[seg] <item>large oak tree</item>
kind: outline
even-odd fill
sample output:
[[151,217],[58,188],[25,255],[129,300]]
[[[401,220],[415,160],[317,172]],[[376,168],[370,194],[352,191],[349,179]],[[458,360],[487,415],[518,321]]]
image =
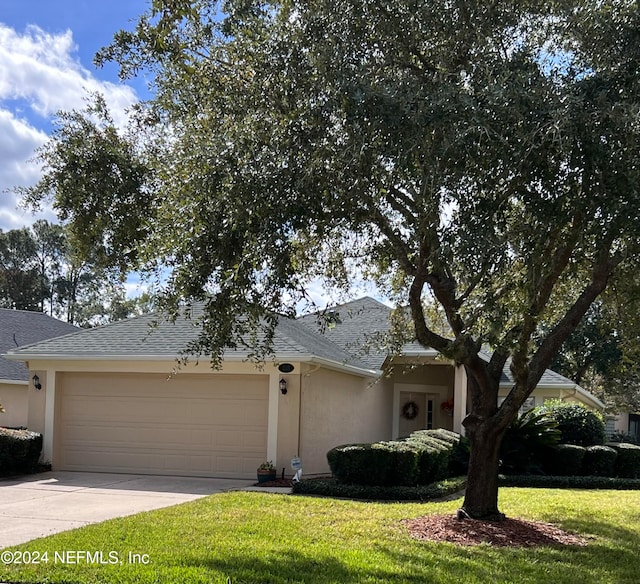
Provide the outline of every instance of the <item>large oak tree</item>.
[[[64,155],[70,134],[59,133],[41,153],[49,178],[30,192],[33,200],[50,194],[71,223],[104,242],[105,258],[122,267],[155,271],[161,276],[165,309],[174,313],[180,300],[207,299],[208,313],[201,339],[190,350],[206,350],[216,358],[253,325],[272,327],[274,312],[293,312],[313,277],[346,288],[357,278],[369,278],[400,303],[408,304],[416,339],[466,368],[471,409],[463,422],[472,447],[464,511],[473,518],[498,518],[498,451],[503,434],[561,346],[621,266],[630,266],[637,251],[639,214],[639,18],[635,2],[591,2],[359,0],[255,1],[155,0],[132,32],[121,31],[97,59],[119,61],[123,77],[143,70],[152,81],[153,97],[137,111],[137,140],[120,138],[108,122],[85,131],[102,148],[121,146],[107,165],[80,165]],[[425,300],[438,301],[450,331],[441,335],[425,316]],[[510,366],[515,383],[506,400],[497,407],[498,384],[504,367]],[[88,161],[101,159],[92,139],[75,143]],[[86,173],[70,192],[65,181],[73,169]],[[257,335],[259,356],[268,350],[268,336]],[[492,349],[488,361],[479,352],[486,344]]]

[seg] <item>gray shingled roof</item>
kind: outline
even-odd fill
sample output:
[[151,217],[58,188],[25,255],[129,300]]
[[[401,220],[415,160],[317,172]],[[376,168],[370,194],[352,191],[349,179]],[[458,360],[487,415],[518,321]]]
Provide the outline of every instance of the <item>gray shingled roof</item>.
[[[306,315],[297,319],[280,318],[275,334],[272,352],[276,359],[316,361],[348,367],[361,374],[370,375],[382,370],[389,355],[387,347],[391,308],[369,297],[364,297],[333,308],[334,325],[324,326],[319,319],[320,313]],[[0,346],[0,354],[8,351],[11,359],[55,358],[60,359],[172,359],[182,354],[186,347],[199,333],[198,315],[202,313],[200,305],[193,310],[193,319],[179,318],[173,323],[161,319],[155,314],[146,315],[91,329],[81,330],[75,334],[53,338],[17,349],[14,344]],[[575,383],[559,374],[547,369],[538,386],[575,388]],[[435,357],[438,353],[433,349],[425,348],[416,342],[404,344],[399,354],[412,357]],[[248,349],[225,350],[224,359],[240,360],[249,358]],[[507,363],[500,384],[511,385],[513,380]],[[26,373],[23,364],[2,359],[3,363],[22,368],[24,377]],[[40,339],[23,338],[24,343]],[[49,319],[68,328],[70,325]]]
[[18,347],[51,338],[76,332],[78,328],[65,322],[58,320],[40,312],[6,309],[0,309],[0,380],[21,381],[28,381],[28,371],[24,364],[20,362],[7,360],[2,355]]
[[[200,332],[199,317],[202,313],[202,306],[195,306],[191,318],[179,318],[173,323],[163,319],[156,314],[150,314],[90,329],[83,330],[74,335],[48,340],[10,351],[8,357],[27,359],[44,358],[67,359],[172,359],[181,355],[191,341],[195,340]],[[365,375],[375,375],[370,367],[328,339],[311,331],[301,323],[292,319],[281,317],[276,328],[272,352],[276,359],[319,361],[350,367]],[[248,349],[239,348],[225,350],[224,359],[243,360],[249,357]]]
[[[369,297],[365,297],[335,307],[331,311],[331,326],[326,326],[326,312],[319,312],[304,316],[298,319],[315,331],[329,339],[347,351],[359,356],[370,368],[382,369],[388,353],[384,348],[384,334],[389,332],[391,308]],[[550,370],[546,370],[539,383],[538,387],[575,387],[575,383],[567,378]],[[415,341],[403,345],[399,353],[404,356],[413,357],[433,357],[439,353],[433,349],[424,347]],[[507,362],[501,377],[501,385],[512,385],[514,381]],[[489,359],[489,355],[481,354],[482,358]]]

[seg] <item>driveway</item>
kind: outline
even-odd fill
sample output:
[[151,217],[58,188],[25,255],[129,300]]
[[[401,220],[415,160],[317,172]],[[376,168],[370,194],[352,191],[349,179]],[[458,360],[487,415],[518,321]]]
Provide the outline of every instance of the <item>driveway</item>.
[[215,493],[246,488],[252,484],[249,480],[177,477],[76,472],[49,472],[8,480],[0,480],[0,548],[27,542],[40,537],[117,517],[130,515],[194,500]]

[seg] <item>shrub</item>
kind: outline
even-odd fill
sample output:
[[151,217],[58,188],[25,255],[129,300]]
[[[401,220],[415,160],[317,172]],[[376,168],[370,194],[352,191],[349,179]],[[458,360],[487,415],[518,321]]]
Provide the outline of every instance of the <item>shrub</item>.
[[305,479],[294,484],[292,490],[293,494],[316,495],[330,497],[342,497],[355,499],[395,501],[429,501],[457,493],[466,487],[466,477],[455,477],[427,485],[423,485],[411,487],[403,486],[375,486],[344,484],[332,479]]
[[582,474],[588,476],[600,476],[611,477],[615,476],[615,466],[617,455],[616,450],[607,446],[601,445],[595,445],[586,448],[585,454],[583,462]]
[[550,449],[544,464],[544,470],[549,474],[559,476],[572,476],[580,474],[586,450],[583,446],[567,444],[560,444],[554,449]]
[[501,445],[500,455],[502,472],[509,474],[541,474],[543,466],[543,461],[547,454],[549,449],[557,446],[561,435],[556,421],[547,413],[533,409],[518,417],[511,425],[506,432]]
[[579,489],[633,490],[640,490],[640,479],[635,479],[593,476],[555,476],[533,475],[500,475],[499,480],[499,485],[507,487],[556,488]]
[[452,432],[427,430],[415,432],[404,440],[381,442],[370,444],[355,444],[339,446],[330,450],[327,454],[328,463],[335,478],[342,483],[379,486],[428,484],[449,476],[449,457],[454,448],[460,441],[460,436]]
[[33,472],[37,467],[42,448],[43,438],[41,434],[25,430],[13,430],[4,428],[0,428],[0,474],[6,475],[12,473]]
[[327,454],[327,459],[333,474],[340,482],[360,484],[383,485],[389,480],[392,467],[392,461],[389,450],[383,447],[375,448],[373,444],[352,444],[337,447],[330,450]]
[[636,435],[625,432],[617,431],[610,436],[609,442],[623,443],[627,443],[639,445],[640,440]]
[[609,443],[610,446],[616,450],[617,454],[615,470],[617,476],[627,478],[640,478],[640,446],[632,444],[622,443]]
[[605,424],[601,415],[576,402],[564,402],[557,400],[553,400],[536,409],[542,413],[547,413],[557,422],[561,435],[560,442],[564,444],[571,444],[583,446],[600,445],[604,444],[605,438]]

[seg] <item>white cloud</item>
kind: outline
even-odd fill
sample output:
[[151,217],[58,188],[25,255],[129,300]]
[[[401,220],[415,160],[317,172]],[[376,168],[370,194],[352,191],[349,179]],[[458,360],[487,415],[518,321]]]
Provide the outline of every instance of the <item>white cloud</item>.
[[124,120],[125,110],[137,100],[135,92],[131,87],[98,79],[78,61],[71,31],[60,34],[50,34],[33,25],[27,27],[25,33],[21,34],[0,23],[0,100],[25,100],[32,111],[45,118],[54,115],[57,111],[83,108],[83,97],[89,92],[99,92],[103,94],[117,121]]
[[[34,157],[34,150],[46,141],[47,135],[40,127],[49,129],[51,120],[58,110],[82,109],[85,105],[84,99],[89,91],[103,94],[117,124],[125,124],[127,109],[138,100],[133,88],[98,79],[80,63],[71,31],[58,34],[50,34],[35,26],[29,26],[23,34],[0,23],[0,137],[0,229],[6,230],[32,223],[36,219],[17,207],[17,198],[6,190],[16,186],[27,186],[35,183],[40,175],[40,168],[29,160]],[[42,216],[54,219],[49,209]]]

